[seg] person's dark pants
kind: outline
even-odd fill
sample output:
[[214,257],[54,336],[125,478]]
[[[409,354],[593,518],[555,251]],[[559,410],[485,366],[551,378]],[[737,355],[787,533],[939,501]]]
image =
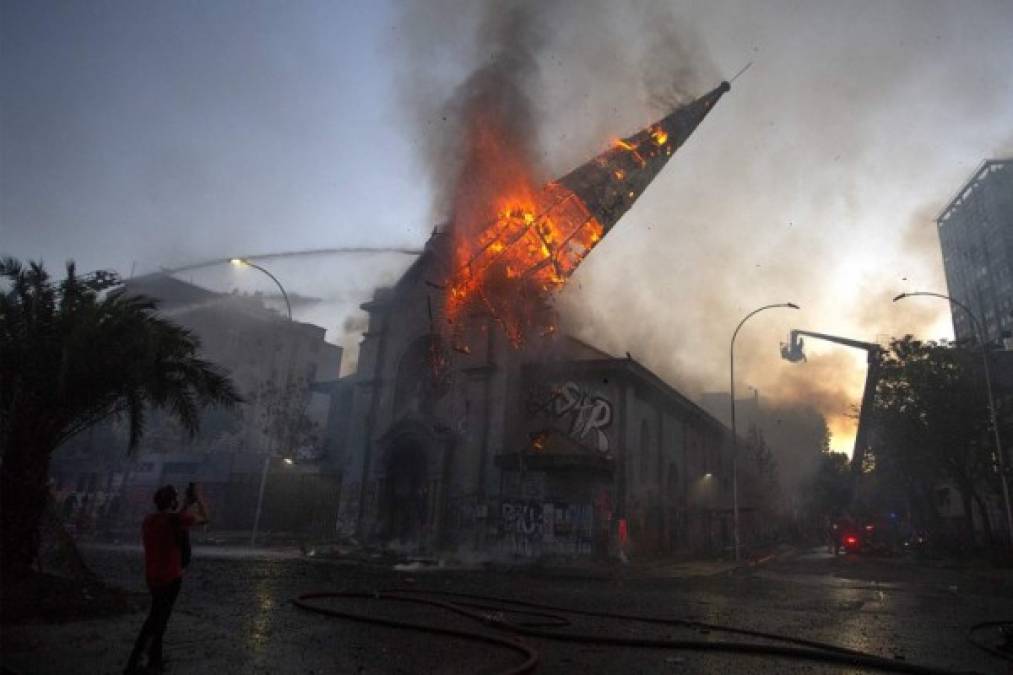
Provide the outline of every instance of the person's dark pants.
[[150,589],[152,600],[150,612],[142,627],[141,631],[136,641],[127,666],[127,671],[139,668],[140,657],[146,645],[150,642],[148,650],[148,665],[157,665],[162,663],[162,642],[166,627],[181,586],[181,578],[167,584]]

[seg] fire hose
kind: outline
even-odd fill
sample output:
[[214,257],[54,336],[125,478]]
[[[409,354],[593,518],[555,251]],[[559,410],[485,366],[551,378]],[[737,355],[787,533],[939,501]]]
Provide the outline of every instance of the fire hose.
[[[970,627],[967,633],[967,638],[969,642],[980,649],[989,653],[999,658],[1009,661],[1013,661],[1013,650],[1010,649],[1013,644],[1013,620],[1005,620],[980,622]],[[976,634],[986,629],[998,629],[1005,639],[1005,644],[1003,648],[997,648],[986,643],[976,636]]]
[[[667,619],[637,615],[594,611],[529,602],[508,598],[443,591],[394,588],[372,592],[314,592],[301,595],[292,602],[297,608],[327,616],[394,628],[412,630],[494,644],[522,654],[525,661],[501,671],[501,675],[517,675],[533,672],[539,662],[539,653],[525,643],[488,633],[417,623],[353,612],[347,610],[315,604],[315,600],[361,600],[403,602],[438,608],[469,618],[483,625],[520,636],[565,642],[626,647],[716,652],[793,658],[889,672],[911,673],[919,675],[952,675],[959,672],[895,660],[827,643],[765,632],[682,619]],[[732,634],[781,643],[639,638],[560,632],[545,629],[570,626],[567,614],[572,615],[687,628]],[[511,621],[506,619],[505,614],[532,616],[537,620]]]

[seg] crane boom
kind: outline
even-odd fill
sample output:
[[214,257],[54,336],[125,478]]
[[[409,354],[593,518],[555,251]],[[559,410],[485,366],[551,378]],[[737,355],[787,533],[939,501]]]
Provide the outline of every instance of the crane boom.
[[870,352],[881,349],[878,344],[815,332],[797,329],[793,329],[790,333],[790,343],[796,343],[798,335],[802,335],[819,339]]
[[861,403],[851,464],[853,480],[857,478],[861,473],[868,442],[868,416],[871,410],[874,396],[879,377],[880,356],[882,349],[878,344],[810,331],[794,329],[789,332],[789,342],[781,345],[782,358],[794,362],[805,361],[804,343],[799,336],[804,336],[827,341],[849,347],[866,351],[868,368]]

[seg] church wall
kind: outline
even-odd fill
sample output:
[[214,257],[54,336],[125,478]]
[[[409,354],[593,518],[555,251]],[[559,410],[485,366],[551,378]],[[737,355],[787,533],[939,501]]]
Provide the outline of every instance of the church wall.
[[[369,303],[370,329],[362,343],[341,463],[343,480],[339,520],[341,532],[374,541],[390,538],[399,479],[389,459],[401,436],[415,438],[424,457],[424,475],[417,476],[417,520],[422,523],[414,543],[426,550],[467,548],[524,556],[551,554],[604,555],[622,550],[631,555],[710,550],[721,543],[720,518],[714,512],[720,505],[721,477],[705,485],[704,473],[722,473],[720,425],[675,395],[667,393],[623,359],[566,360],[566,352],[542,362],[524,364],[532,353],[512,349],[489,318],[471,318],[468,325],[470,353],[452,352],[449,379],[433,384],[420,375],[411,377],[411,362],[430,339],[425,293],[409,289],[394,297],[380,293],[379,302]],[[561,470],[550,457],[544,466],[519,467],[518,453],[529,455],[537,435],[551,433],[557,451],[585,456]],[[413,366],[427,374],[429,363]],[[502,460],[513,455],[514,465]]]

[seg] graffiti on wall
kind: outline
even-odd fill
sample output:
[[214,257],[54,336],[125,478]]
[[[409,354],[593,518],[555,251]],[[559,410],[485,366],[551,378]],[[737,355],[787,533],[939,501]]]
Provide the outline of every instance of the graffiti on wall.
[[358,503],[360,487],[360,482],[351,482],[341,490],[336,526],[336,530],[339,534],[349,536],[353,534],[356,527],[358,516]]
[[500,521],[501,542],[506,550],[516,555],[533,556],[549,552],[590,553],[593,511],[590,504],[559,504],[552,502],[522,501],[506,501],[501,504]]
[[608,399],[572,381],[568,381],[560,385],[532,392],[529,402],[529,413],[552,416],[567,423],[567,433],[571,438],[604,454],[609,452],[610,446],[607,431],[613,421],[613,405]]

